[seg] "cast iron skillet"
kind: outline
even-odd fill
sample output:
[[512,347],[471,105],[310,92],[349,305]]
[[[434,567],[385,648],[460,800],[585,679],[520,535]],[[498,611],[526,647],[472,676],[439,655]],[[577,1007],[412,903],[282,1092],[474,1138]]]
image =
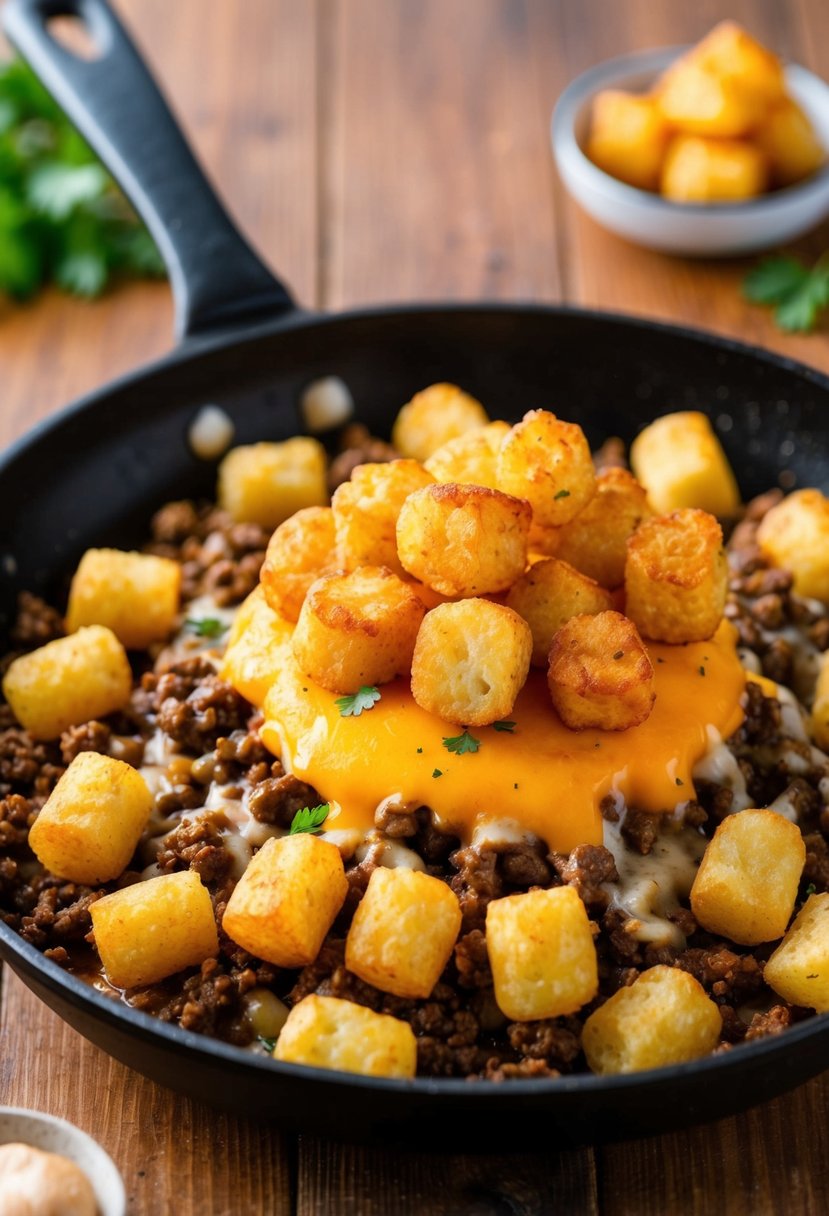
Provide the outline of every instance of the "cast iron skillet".
[[[53,595],[86,546],[112,543],[125,547],[143,538],[152,511],[169,498],[209,494],[216,469],[194,458],[186,441],[187,426],[203,402],[218,402],[234,417],[237,442],[288,437],[300,429],[298,402],[304,386],[321,375],[340,374],[354,393],[360,419],[383,434],[400,404],[428,382],[457,381],[484,401],[494,417],[516,418],[529,407],[550,406],[582,424],[594,445],[612,433],[630,439],[653,415],[686,406],[711,414],[747,497],[775,485],[814,484],[828,490],[829,380],[810,369],[752,348],[689,330],[574,309],[502,304],[389,307],[325,317],[301,311],[236,231],[202,175],[146,69],[104,0],[8,0],[2,16],[6,32],[115,173],[152,229],[169,266],[176,302],[179,346],[169,357],[87,397],[35,429],[0,459],[0,623],[6,628],[20,588]],[[829,1019],[819,1016],[774,1037],[689,1065],[610,1079],[585,1076],[498,1085],[451,1080],[386,1081],[278,1064],[165,1024],[99,995],[0,924],[0,952],[21,978],[67,1022],[112,1055],[157,1081],[212,1103],[273,1120],[291,1128],[398,1143],[424,1140],[450,1147],[571,1142],[635,1136],[719,1117],[781,1093],[829,1066]],[[82,61],[53,41],[46,27],[50,16],[77,15],[88,24],[102,53],[96,61]]]

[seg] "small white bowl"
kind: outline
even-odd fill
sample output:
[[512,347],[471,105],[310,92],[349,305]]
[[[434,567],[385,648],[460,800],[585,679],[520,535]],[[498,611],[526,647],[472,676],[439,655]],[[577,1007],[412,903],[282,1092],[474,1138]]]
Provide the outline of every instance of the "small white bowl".
[[0,1107],[0,1145],[10,1143],[24,1143],[41,1150],[61,1155],[73,1161],[88,1177],[92,1185],[101,1216],[126,1216],[126,1196],[120,1173],[110,1157],[94,1139],[69,1122],[42,1112],[12,1107]]
[[[729,204],[688,204],[672,202],[619,181],[593,164],[582,149],[587,133],[592,99],[601,89],[620,88],[638,93],[648,89],[659,74],[687,48],[673,47],[634,53],[603,62],[576,78],[560,96],[552,117],[552,146],[558,169],[569,192],[594,219],[614,232],[644,246],[673,254],[723,257],[750,253],[790,241],[816,225],[829,213],[829,164],[804,182],[746,202]],[[800,65],[785,68],[786,88],[807,114],[829,157],[829,84]]]

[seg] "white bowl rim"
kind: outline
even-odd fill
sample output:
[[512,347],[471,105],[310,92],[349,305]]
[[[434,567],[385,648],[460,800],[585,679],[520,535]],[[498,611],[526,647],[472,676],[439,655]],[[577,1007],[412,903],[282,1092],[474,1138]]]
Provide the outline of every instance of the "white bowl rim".
[[[95,1138],[70,1121],[43,1111],[8,1105],[0,1105],[0,1117],[20,1121],[20,1133],[14,1140],[0,1139],[0,1145],[18,1142],[65,1156],[81,1168],[92,1184],[101,1216],[123,1216],[126,1212],[126,1193],[121,1173],[112,1158]],[[65,1149],[43,1149],[41,1144],[35,1143],[26,1132],[26,1128],[50,1128],[65,1139]],[[72,1153],[73,1145],[82,1145],[93,1160],[95,1166],[85,1165]]]
[[[829,189],[829,148],[824,166],[806,180],[747,201],[715,204],[676,202],[623,182],[600,168],[589,159],[576,138],[575,123],[578,112],[586,101],[602,88],[610,86],[622,76],[634,73],[660,72],[683,53],[691,49],[689,43],[634,51],[599,62],[573,79],[559,96],[551,117],[551,137],[556,158],[566,157],[591,188],[610,200],[625,201],[658,215],[683,213],[694,217],[733,217],[740,214],[773,218],[777,212],[784,212],[793,203],[820,197]],[[799,64],[786,64],[785,72],[824,91],[829,112],[829,84],[815,73]]]

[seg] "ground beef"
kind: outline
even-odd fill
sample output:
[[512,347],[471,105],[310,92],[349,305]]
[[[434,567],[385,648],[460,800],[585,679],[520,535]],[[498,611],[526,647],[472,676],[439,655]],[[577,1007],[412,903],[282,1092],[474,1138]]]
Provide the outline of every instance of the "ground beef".
[[43,803],[64,771],[59,749],[54,743],[37,741],[26,730],[14,726],[0,732],[0,796],[10,792],[17,792],[36,799],[39,806]]
[[749,1041],[778,1034],[789,1027],[793,1020],[793,1014],[791,1008],[778,1004],[766,1012],[754,1014],[745,1034],[745,1041]]
[[626,842],[641,855],[646,855],[650,853],[660,831],[660,816],[656,814],[649,814],[630,807],[626,814],[621,827],[621,833]]
[[274,777],[269,777],[258,783],[249,795],[247,804],[250,812],[257,821],[289,829],[298,809],[320,806],[320,796],[314,788],[289,773]]
[[458,938],[454,951],[454,957],[459,983],[466,988],[484,988],[492,985],[492,975],[487,951],[485,933],[478,928]]
[[581,1023],[577,1017],[554,1018],[527,1023],[511,1023],[507,1029],[507,1036],[511,1046],[518,1055],[531,1059],[544,1060],[547,1064],[563,1072],[570,1071],[573,1064],[581,1055]]
[[190,869],[197,873],[208,888],[214,888],[225,881],[233,863],[233,858],[226,848],[218,822],[222,817],[219,812],[204,814],[194,819],[184,818],[178,827],[165,837],[164,844],[156,859],[157,867],[164,873],[170,873],[180,870]]
[[574,887],[582,900],[589,909],[601,911],[607,908],[610,896],[602,884],[617,882],[619,878],[612,853],[603,846],[589,845],[579,845],[568,856],[561,854],[552,854],[550,860],[552,865],[561,882]]
[[59,612],[39,597],[24,591],[18,597],[18,612],[10,634],[10,644],[13,649],[28,650],[41,646],[64,635],[65,631],[63,619]]
[[359,465],[367,463],[384,463],[399,457],[399,453],[387,443],[375,437],[361,424],[354,424],[346,428],[341,438],[342,451],[333,459],[328,472],[328,492],[333,493],[339,485],[349,480],[354,469]]
[[77,756],[83,752],[91,751],[106,754],[111,734],[110,726],[94,720],[78,726],[71,727],[62,734],[60,741],[61,756],[64,764],[69,765]]
[[454,852],[450,859],[457,872],[450,883],[459,900],[463,918],[463,929],[468,932],[473,929],[483,929],[488,903],[503,895],[503,881],[498,870],[498,856],[493,850],[480,850],[470,845]]
[[6,851],[15,852],[27,844],[28,832],[36,817],[36,810],[32,801],[18,794],[9,794],[0,801],[0,848]]
[[156,712],[158,726],[183,748],[199,755],[216,746],[218,740],[246,727],[253,708],[231,685],[219,678],[207,660],[199,657],[192,657],[173,664],[170,669],[160,674],[148,673],[142,679],[142,691],[150,696],[150,705]]
[[739,954],[721,942],[709,948],[691,948],[680,954],[676,961],[677,966],[694,976],[713,997],[733,1005],[745,1000],[762,989],[762,965],[753,954]]

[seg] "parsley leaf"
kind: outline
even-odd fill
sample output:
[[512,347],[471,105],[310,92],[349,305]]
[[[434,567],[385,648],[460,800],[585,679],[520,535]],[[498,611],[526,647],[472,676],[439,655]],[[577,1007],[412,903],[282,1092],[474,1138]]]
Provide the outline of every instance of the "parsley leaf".
[[262,1047],[271,1055],[276,1045],[276,1037],[268,1037],[259,1035],[257,1038]]
[[292,820],[289,832],[290,835],[304,833],[314,834],[320,830],[329,813],[330,805],[326,803],[312,808],[303,808],[297,811]]
[[355,694],[347,695],[336,699],[335,703],[339,709],[341,717],[358,716],[365,710],[369,710],[382,698],[379,690],[375,687],[362,686]]
[[554,496],[554,501],[564,499],[570,496],[571,492],[567,489],[560,489]]
[[432,777],[437,779],[443,775],[443,771],[436,768],[433,770]]
[[816,893],[816,887],[814,883],[809,883],[805,890],[805,897],[808,898]]
[[224,622],[217,618],[207,617],[201,618],[187,618],[185,624],[198,637],[213,639],[220,637],[223,633],[227,631],[228,627]]
[[460,755],[468,753],[476,753],[481,746],[480,741],[465,730],[461,735],[454,737],[443,737],[443,745],[449,752]]
[[493,729],[498,732],[514,733],[516,722],[508,720],[500,720],[492,723]]
[[829,306],[829,255],[825,255],[810,269],[792,257],[775,257],[764,260],[746,276],[743,285],[744,296],[754,303],[774,307],[776,324],[783,330],[789,332],[808,332],[814,329],[821,312]]
[[21,300],[29,298],[51,281],[72,294],[90,298],[101,294],[115,276],[163,277],[166,272],[155,245],[109,174],[23,60],[0,62],[0,294]]

